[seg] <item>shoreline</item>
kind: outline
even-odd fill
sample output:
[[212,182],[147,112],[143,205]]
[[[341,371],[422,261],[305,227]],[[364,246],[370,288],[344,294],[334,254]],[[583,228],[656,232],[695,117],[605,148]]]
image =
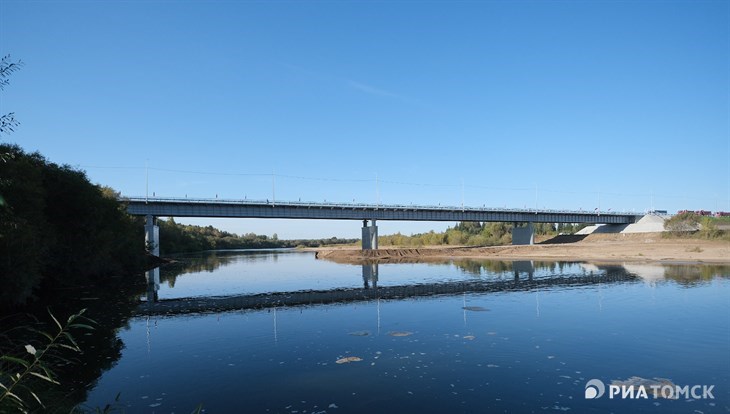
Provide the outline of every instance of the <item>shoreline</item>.
[[486,247],[472,246],[440,246],[406,247],[389,246],[376,250],[363,250],[354,246],[311,249],[318,259],[347,263],[377,262],[384,263],[454,259],[574,261],[603,262],[663,263],[668,264],[730,264],[730,242],[722,240],[709,240],[685,238],[664,238],[659,232],[627,235],[592,235],[575,243],[495,246]]

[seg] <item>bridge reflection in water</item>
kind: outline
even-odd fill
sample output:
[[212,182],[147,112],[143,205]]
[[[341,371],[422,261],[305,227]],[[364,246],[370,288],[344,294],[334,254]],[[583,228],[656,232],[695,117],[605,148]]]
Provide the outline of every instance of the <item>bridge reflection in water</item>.
[[[159,268],[146,272],[148,287],[146,301],[139,306],[137,314],[144,315],[178,314],[250,309],[257,309],[364,301],[472,293],[540,290],[561,287],[576,287],[615,283],[635,282],[642,280],[640,276],[621,265],[604,265],[580,264],[581,272],[564,273],[561,268],[566,263],[522,261],[500,262],[481,262],[473,261],[443,261],[462,268],[465,273],[473,273],[475,264],[480,268],[484,267],[489,274],[512,274],[513,278],[495,277],[483,279],[391,286],[379,286],[379,266],[378,262],[362,263],[363,288],[347,288],[250,294],[220,297],[206,297],[159,300],[160,274]],[[542,273],[539,277],[535,277],[536,267],[551,269],[551,271]]]

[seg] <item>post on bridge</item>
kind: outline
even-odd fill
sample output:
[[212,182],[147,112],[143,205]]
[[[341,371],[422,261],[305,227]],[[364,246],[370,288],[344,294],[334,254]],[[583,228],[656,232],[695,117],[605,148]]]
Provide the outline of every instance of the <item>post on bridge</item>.
[[512,245],[534,245],[534,231],[533,227],[532,222],[527,222],[525,226],[520,227],[520,223],[515,222],[512,232]]
[[363,220],[362,235],[362,250],[378,250],[378,233],[377,229],[376,220],[372,218],[372,225],[368,227],[368,219]]
[[145,230],[145,243],[147,251],[151,254],[155,256],[159,257],[160,253],[159,244],[159,228],[156,223],[156,217],[150,215],[146,215]]

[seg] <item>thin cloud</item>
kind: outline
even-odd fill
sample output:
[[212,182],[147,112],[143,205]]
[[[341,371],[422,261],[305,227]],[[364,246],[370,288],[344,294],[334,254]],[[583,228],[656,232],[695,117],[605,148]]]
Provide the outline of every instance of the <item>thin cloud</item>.
[[384,89],[349,79],[344,80],[348,86],[361,92],[371,95],[388,98],[395,99],[403,102],[412,105],[427,109],[432,109],[422,101],[400,94]]
[[429,110],[435,110],[431,106],[419,100],[385,89],[351,79],[335,76],[325,73],[313,71],[294,64],[284,63],[283,66],[289,69],[323,81],[334,81],[343,83],[347,87],[369,95],[398,100],[402,102]]
[[405,100],[410,99],[400,95],[383,89],[377,88],[373,86],[350,80],[346,81],[349,86],[353,88],[369,94],[380,96],[395,98]]

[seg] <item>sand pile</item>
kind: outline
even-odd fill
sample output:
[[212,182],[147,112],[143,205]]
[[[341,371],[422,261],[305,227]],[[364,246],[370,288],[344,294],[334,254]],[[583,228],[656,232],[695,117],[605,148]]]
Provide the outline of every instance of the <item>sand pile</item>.
[[669,218],[668,216],[652,215],[645,215],[636,223],[625,225],[597,225],[589,226],[576,233],[577,235],[600,234],[619,234],[642,233],[656,233],[664,231],[664,222]]

